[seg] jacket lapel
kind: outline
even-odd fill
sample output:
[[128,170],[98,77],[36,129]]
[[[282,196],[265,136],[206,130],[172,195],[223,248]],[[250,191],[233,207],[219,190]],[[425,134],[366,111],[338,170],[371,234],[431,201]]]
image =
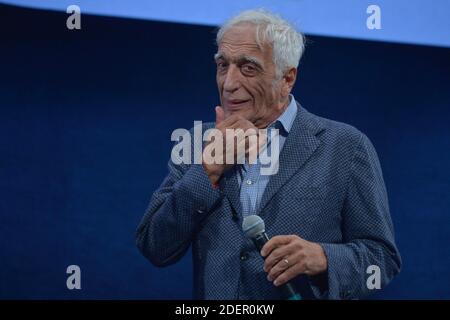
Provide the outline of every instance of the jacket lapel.
[[263,211],[272,198],[287,181],[305,164],[321,143],[317,136],[324,128],[320,123],[316,117],[311,114],[297,103],[298,109],[297,114],[290,132],[280,153],[279,160],[279,169],[277,173],[271,177],[263,194],[259,208],[259,214]]

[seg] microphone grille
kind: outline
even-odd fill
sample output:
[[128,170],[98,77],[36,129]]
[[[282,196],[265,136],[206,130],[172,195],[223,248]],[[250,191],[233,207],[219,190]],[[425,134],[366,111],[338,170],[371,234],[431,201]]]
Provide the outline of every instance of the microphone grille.
[[243,220],[242,228],[246,236],[250,238],[253,238],[265,232],[265,226],[264,222],[260,216],[256,215],[249,215],[251,216],[246,216]]

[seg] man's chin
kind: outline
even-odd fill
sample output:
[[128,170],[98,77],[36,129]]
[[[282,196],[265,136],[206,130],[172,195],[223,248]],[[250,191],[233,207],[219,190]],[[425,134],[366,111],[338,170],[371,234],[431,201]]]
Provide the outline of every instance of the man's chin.
[[227,108],[223,111],[225,111],[225,116],[238,115],[242,116],[248,120],[252,113],[252,109],[251,106],[247,104],[243,104],[242,106],[238,107],[231,108]]

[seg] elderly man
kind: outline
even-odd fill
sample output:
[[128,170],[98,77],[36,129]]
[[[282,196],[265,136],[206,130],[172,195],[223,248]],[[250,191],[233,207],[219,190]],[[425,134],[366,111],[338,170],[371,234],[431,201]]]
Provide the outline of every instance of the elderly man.
[[[230,128],[252,129],[275,128],[279,130],[279,169],[274,175],[262,175],[257,164],[231,164],[227,163],[179,164],[169,161],[169,173],[158,190],[153,194],[149,207],[138,228],[136,238],[139,249],[154,265],[165,266],[177,262],[192,244],[195,298],[208,299],[283,299],[277,287],[289,282],[295,286],[303,298],[334,299],[351,299],[363,297],[375,286],[384,287],[399,272],[401,264],[400,256],[395,244],[386,191],[379,162],[375,150],[367,137],[353,127],[313,115],[297,102],[290,92],[296,80],[298,64],[304,49],[304,38],[290,24],[279,17],[266,11],[254,10],[241,13],[222,26],[217,35],[218,52],[215,57],[221,106],[216,107],[216,124],[204,124],[203,130],[214,127],[222,132]],[[264,219],[267,233],[272,237],[259,253],[242,231],[242,218],[255,213]]]

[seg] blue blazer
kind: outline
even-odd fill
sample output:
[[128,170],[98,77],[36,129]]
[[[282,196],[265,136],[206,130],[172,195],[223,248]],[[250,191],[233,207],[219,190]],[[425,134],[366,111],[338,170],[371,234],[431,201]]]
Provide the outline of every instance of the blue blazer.
[[[315,116],[298,104],[298,111],[291,130],[280,154],[279,172],[271,177],[262,197],[260,215],[265,222],[268,236],[295,234],[306,240],[318,243],[323,247],[328,261],[328,270],[323,274],[311,277],[304,275],[297,276],[293,281],[304,298],[331,299],[351,299],[360,298],[371,292],[367,285],[369,266],[375,265],[380,268],[381,287],[385,287],[400,270],[401,259],[395,244],[393,226],[390,216],[386,189],[377,155],[369,139],[358,130],[348,125]],[[266,279],[267,274],[263,271],[263,261],[251,242],[242,232],[242,219],[237,170],[232,168],[222,177],[219,189],[213,189],[201,164],[189,164],[176,165],[169,160],[167,177],[153,195],[148,208],[137,230],[136,243],[141,252],[156,266],[165,266],[177,262],[192,245],[194,284],[194,297],[198,299],[282,299],[278,289]],[[204,130],[213,127],[214,122],[203,125]]]

